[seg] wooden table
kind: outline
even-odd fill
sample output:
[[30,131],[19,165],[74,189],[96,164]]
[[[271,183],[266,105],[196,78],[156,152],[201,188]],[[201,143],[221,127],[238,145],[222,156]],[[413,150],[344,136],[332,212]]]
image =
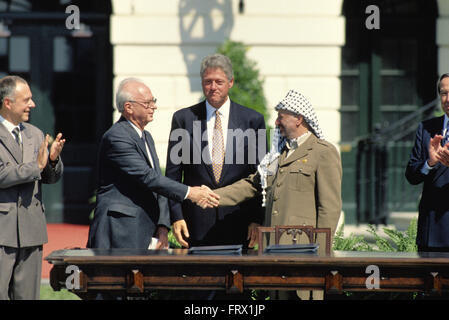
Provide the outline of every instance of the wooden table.
[[449,253],[401,253],[351,252],[335,251],[331,255],[305,254],[282,254],[278,255],[266,254],[251,250],[246,251],[241,255],[189,255],[187,249],[172,249],[160,251],[124,249],[72,249],[55,251],[45,258],[53,265],[50,275],[50,284],[55,291],[65,287],[83,298],[91,298],[100,292],[127,295],[144,295],[153,289],[202,289],[225,290],[230,293],[251,289],[280,290],[311,289],[325,290],[327,294],[335,293],[339,294],[345,291],[368,291],[423,292],[436,295],[449,290]]

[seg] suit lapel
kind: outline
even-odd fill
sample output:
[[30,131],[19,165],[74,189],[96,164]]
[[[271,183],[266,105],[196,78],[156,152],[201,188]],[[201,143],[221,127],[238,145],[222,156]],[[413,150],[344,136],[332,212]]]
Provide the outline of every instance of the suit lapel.
[[[35,150],[35,146],[33,144],[33,140],[31,134],[28,129],[23,126],[22,125],[23,131],[22,129],[22,134],[23,154],[23,161],[24,163],[31,162],[35,160],[35,152],[38,152],[38,149]],[[41,146],[37,146],[38,148]]]
[[[433,179],[434,183],[436,181],[443,175],[447,172],[448,167],[445,166],[441,164],[439,164],[439,168],[436,169],[435,172]],[[438,127],[435,128],[436,133],[434,134],[438,134],[442,135],[444,131],[444,116],[442,116],[440,121],[438,123]],[[429,147],[429,142],[431,141],[427,141],[426,144],[425,143],[427,150]],[[435,135],[430,134],[431,137]]]
[[131,139],[133,139],[144,155],[149,165],[151,166],[151,163],[149,159],[143,139],[141,139],[136,131],[131,125],[126,118],[122,117],[121,117],[118,122],[122,122],[125,129],[128,133]]
[[[154,169],[159,173],[161,172],[157,155],[154,144],[153,139],[150,133],[147,131],[146,135],[146,139],[153,163],[155,168]],[[151,166],[151,161],[150,164]]]
[[226,141],[225,154],[225,163],[224,163],[221,175],[220,182],[222,182],[229,168],[235,160],[236,151],[238,146],[236,146],[237,140],[238,139],[234,139],[234,135],[230,133],[239,128],[243,130],[242,126],[240,126],[238,115],[235,109],[234,102],[230,101],[229,118],[228,123],[228,127],[226,128],[226,132],[223,133],[227,135]]
[[208,151],[207,130],[207,115],[205,102],[197,106],[199,107],[195,110],[193,120],[192,132],[190,132],[190,138],[192,142],[192,152],[191,159],[192,163],[211,163],[211,158]]
[[3,124],[0,124],[0,139],[3,144],[5,147],[11,154],[17,162],[17,163],[21,163],[23,162],[22,157],[22,152],[19,146],[12,136],[12,135],[6,128]]
[[[209,146],[209,142],[207,138],[207,116],[206,105],[205,100],[200,107],[200,112],[198,116],[200,118],[196,119],[201,122],[201,138],[200,140],[201,144],[200,151],[202,154],[202,158],[204,159],[203,163],[211,164],[211,156],[209,152],[208,151]],[[212,168],[210,164],[211,174],[212,172]]]

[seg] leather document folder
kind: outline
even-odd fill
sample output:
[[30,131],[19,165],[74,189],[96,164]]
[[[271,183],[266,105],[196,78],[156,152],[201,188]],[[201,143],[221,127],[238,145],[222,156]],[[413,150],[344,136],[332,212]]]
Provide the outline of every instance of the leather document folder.
[[221,245],[219,246],[203,246],[193,247],[189,248],[189,254],[206,255],[241,255],[242,251],[242,245]]
[[315,243],[311,243],[313,244],[298,244],[284,245],[280,244],[272,245],[268,246],[264,251],[266,253],[286,253],[290,254],[303,253],[316,253],[319,247],[319,244]]

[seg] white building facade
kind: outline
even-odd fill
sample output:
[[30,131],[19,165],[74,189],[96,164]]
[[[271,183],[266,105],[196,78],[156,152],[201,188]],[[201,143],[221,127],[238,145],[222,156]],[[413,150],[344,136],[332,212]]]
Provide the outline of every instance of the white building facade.
[[199,72],[201,60],[207,55],[216,52],[217,47],[227,39],[242,42],[249,47],[248,57],[255,61],[265,82],[264,89],[271,115],[267,122],[274,125],[274,107],[285,95],[289,89],[297,89],[310,99],[317,111],[319,120],[327,139],[337,144],[340,139],[339,116],[341,47],[344,43],[345,36],[344,19],[341,15],[342,0],[322,0],[318,1],[302,0],[245,0],[243,13],[239,13],[239,0],[190,1],[168,0],[117,0],[112,2],[114,14],[111,20],[111,39],[114,49],[114,63],[115,87],[120,80],[129,76],[139,77],[149,85],[158,100],[158,109],[153,123],[149,124],[162,165],[165,159],[172,114],[177,110],[197,103],[202,95]]
[[[216,51],[217,47],[227,39],[242,42],[249,47],[247,55],[256,62],[264,81],[264,89],[271,115],[267,122],[274,126],[275,114],[274,107],[285,95],[289,89],[296,89],[305,95],[313,104],[326,139],[339,147],[342,152],[344,172],[343,209],[354,216],[356,191],[352,186],[356,179],[354,146],[350,141],[357,136],[371,131],[375,121],[371,113],[365,113],[364,109],[379,109],[377,115],[386,119],[400,119],[405,113],[418,109],[435,97],[434,90],[428,95],[418,96],[411,102],[406,102],[406,93],[393,99],[394,94],[408,90],[419,92],[422,85],[418,80],[424,78],[433,90],[438,75],[449,71],[449,0],[429,1],[428,34],[422,37],[430,41],[429,52],[424,54],[419,49],[424,46],[419,39],[412,39],[420,31],[413,31],[404,35],[394,35],[395,23],[400,27],[401,19],[407,17],[421,24],[422,2],[412,0],[410,5],[399,2],[391,4],[389,8],[380,8],[380,30],[365,31],[358,30],[359,51],[363,51],[363,35],[368,34],[376,40],[365,71],[363,58],[352,70],[347,56],[351,56],[350,38],[354,36],[348,21],[359,20],[358,28],[365,28],[365,20],[376,17],[365,11],[361,0],[276,0],[112,0],[113,11],[110,28],[113,51],[114,89],[124,77],[139,77],[149,85],[158,101],[155,120],[147,126],[154,138],[161,165],[165,166],[167,147],[172,115],[176,110],[196,104],[202,97],[199,71],[202,58]],[[425,76],[418,70],[425,69],[429,56],[432,62],[427,68],[433,70]],[[353,3],[361,9],[350,17],[348,12]],[[361,89],[363,75],[369,85],[368,94]],[[347,103],[347,96],[353,91],[360,92],[353,96],[354,103]],[[374,96],[367,105],[363,104],[364,95]],[[402,62],[411,56],[411,66],[403,66]],[[352,127],[357,129],[347,138],[344,132],[351,131]],[[408,50],[415,50],[417,55],[407,55]],[[388,85],[388,81],[396,81],[397,85]],[[389,62],[397,59],[397,66]],[[115,112],[114,119],[119,117]]]

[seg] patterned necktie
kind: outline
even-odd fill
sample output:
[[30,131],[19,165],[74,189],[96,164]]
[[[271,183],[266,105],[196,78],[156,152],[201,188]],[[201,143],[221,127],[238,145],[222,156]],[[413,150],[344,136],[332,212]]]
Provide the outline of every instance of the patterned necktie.
[[212,167],[215,179],[217,183],[219,182],[223,166],[224,154],[224,143],[222,126],[221,121],[218,110],[217,109],[216,114],[213,136],[212,141],[213,145],[212,152]]
[[21,150],[22,150],[22,145],[20,137],[20,129],[17,127],[15,127],[12,131],[13,135],[14,133],[15,139],[15,140],[18,144]]

